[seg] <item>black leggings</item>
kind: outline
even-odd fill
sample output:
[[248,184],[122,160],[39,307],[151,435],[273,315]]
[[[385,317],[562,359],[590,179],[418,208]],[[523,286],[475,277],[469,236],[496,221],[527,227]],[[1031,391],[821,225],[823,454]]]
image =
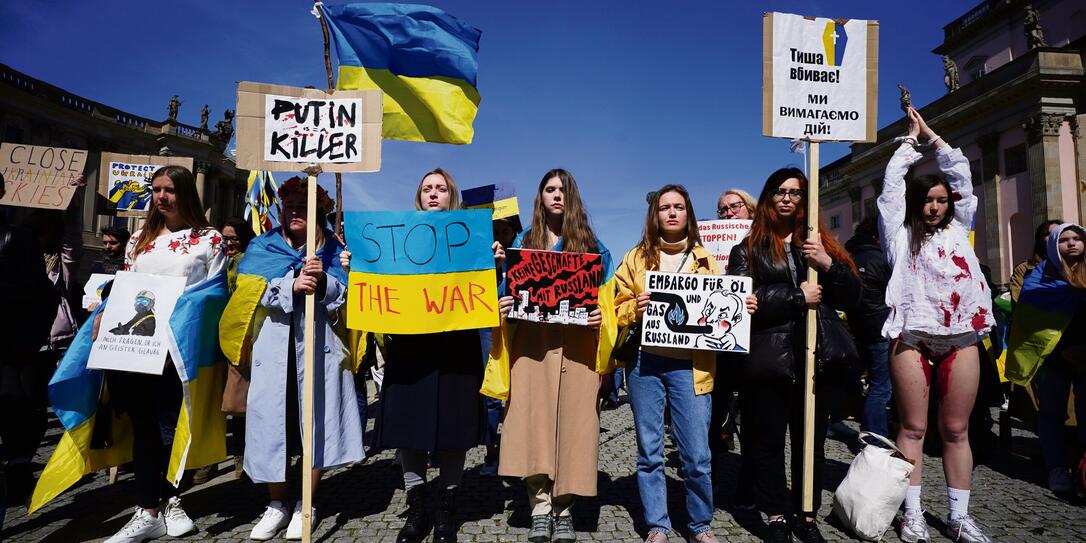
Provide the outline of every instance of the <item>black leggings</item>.
[[137,490],[137,506],[146,509],[158,508],[162,500],[179,495],[179,490],[166,478],[182,397],[182,385],[172,361],[168,357],[165,370],[162,376],[114,371],[107,371],[108,386],[113,404],[120,411],[127,412],[133,426],[133,467]]

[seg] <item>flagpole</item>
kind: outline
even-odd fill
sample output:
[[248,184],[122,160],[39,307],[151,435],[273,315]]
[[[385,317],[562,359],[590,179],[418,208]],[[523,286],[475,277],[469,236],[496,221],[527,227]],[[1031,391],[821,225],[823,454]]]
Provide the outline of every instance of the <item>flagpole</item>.
[[[335,89],[335,85],[330,56],[330,36],[326,20],[319,10],[322,4],[321,0],[314,0],[314,5],[322,31],[323,41],[324,62],[326,70],[329,94]],[[338,237],[343,237],[343,207],[342,180],[342,174],[336,171],[335,176],[335,197],[337,204],[334,231]]]

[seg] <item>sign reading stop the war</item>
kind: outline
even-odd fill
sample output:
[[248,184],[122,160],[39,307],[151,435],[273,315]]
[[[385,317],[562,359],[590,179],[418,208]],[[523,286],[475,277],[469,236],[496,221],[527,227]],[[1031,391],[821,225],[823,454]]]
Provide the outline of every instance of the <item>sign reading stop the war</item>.
[[87,158],[87,151],[65,148],[3,143],[0,147],[0,171],[4,178],[4,195],[0,200],[0,204],[21,207],[63,210],[67,208],[77,188],[75,184],[76,179],[83,171]]

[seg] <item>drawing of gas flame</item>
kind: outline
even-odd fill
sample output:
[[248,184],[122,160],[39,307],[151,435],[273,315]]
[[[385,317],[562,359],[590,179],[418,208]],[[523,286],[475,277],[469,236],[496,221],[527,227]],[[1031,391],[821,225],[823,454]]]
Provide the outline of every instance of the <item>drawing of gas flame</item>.
[[673,304],[666,313],[665,318],[668,324],[674,326],[680,326],[686,324],[687,313],[682,304]]

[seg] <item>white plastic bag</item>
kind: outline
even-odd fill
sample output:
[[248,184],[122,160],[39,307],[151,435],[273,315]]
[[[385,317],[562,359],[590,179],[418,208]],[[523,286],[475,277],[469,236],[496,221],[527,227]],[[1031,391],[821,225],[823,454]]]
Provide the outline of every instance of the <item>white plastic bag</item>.
[[[833,509],[842,522],[853,530],[856,535],[869,541],[878,541],[890,526],[905,496],[914,462],[907,459],[889,439],[869,432],[861,432],[858,438],[864,447],[852,462],[845,477],[835,491]],[[863,440],[868,437],[876,439],[890,448],[885,448],[869,445]]]

